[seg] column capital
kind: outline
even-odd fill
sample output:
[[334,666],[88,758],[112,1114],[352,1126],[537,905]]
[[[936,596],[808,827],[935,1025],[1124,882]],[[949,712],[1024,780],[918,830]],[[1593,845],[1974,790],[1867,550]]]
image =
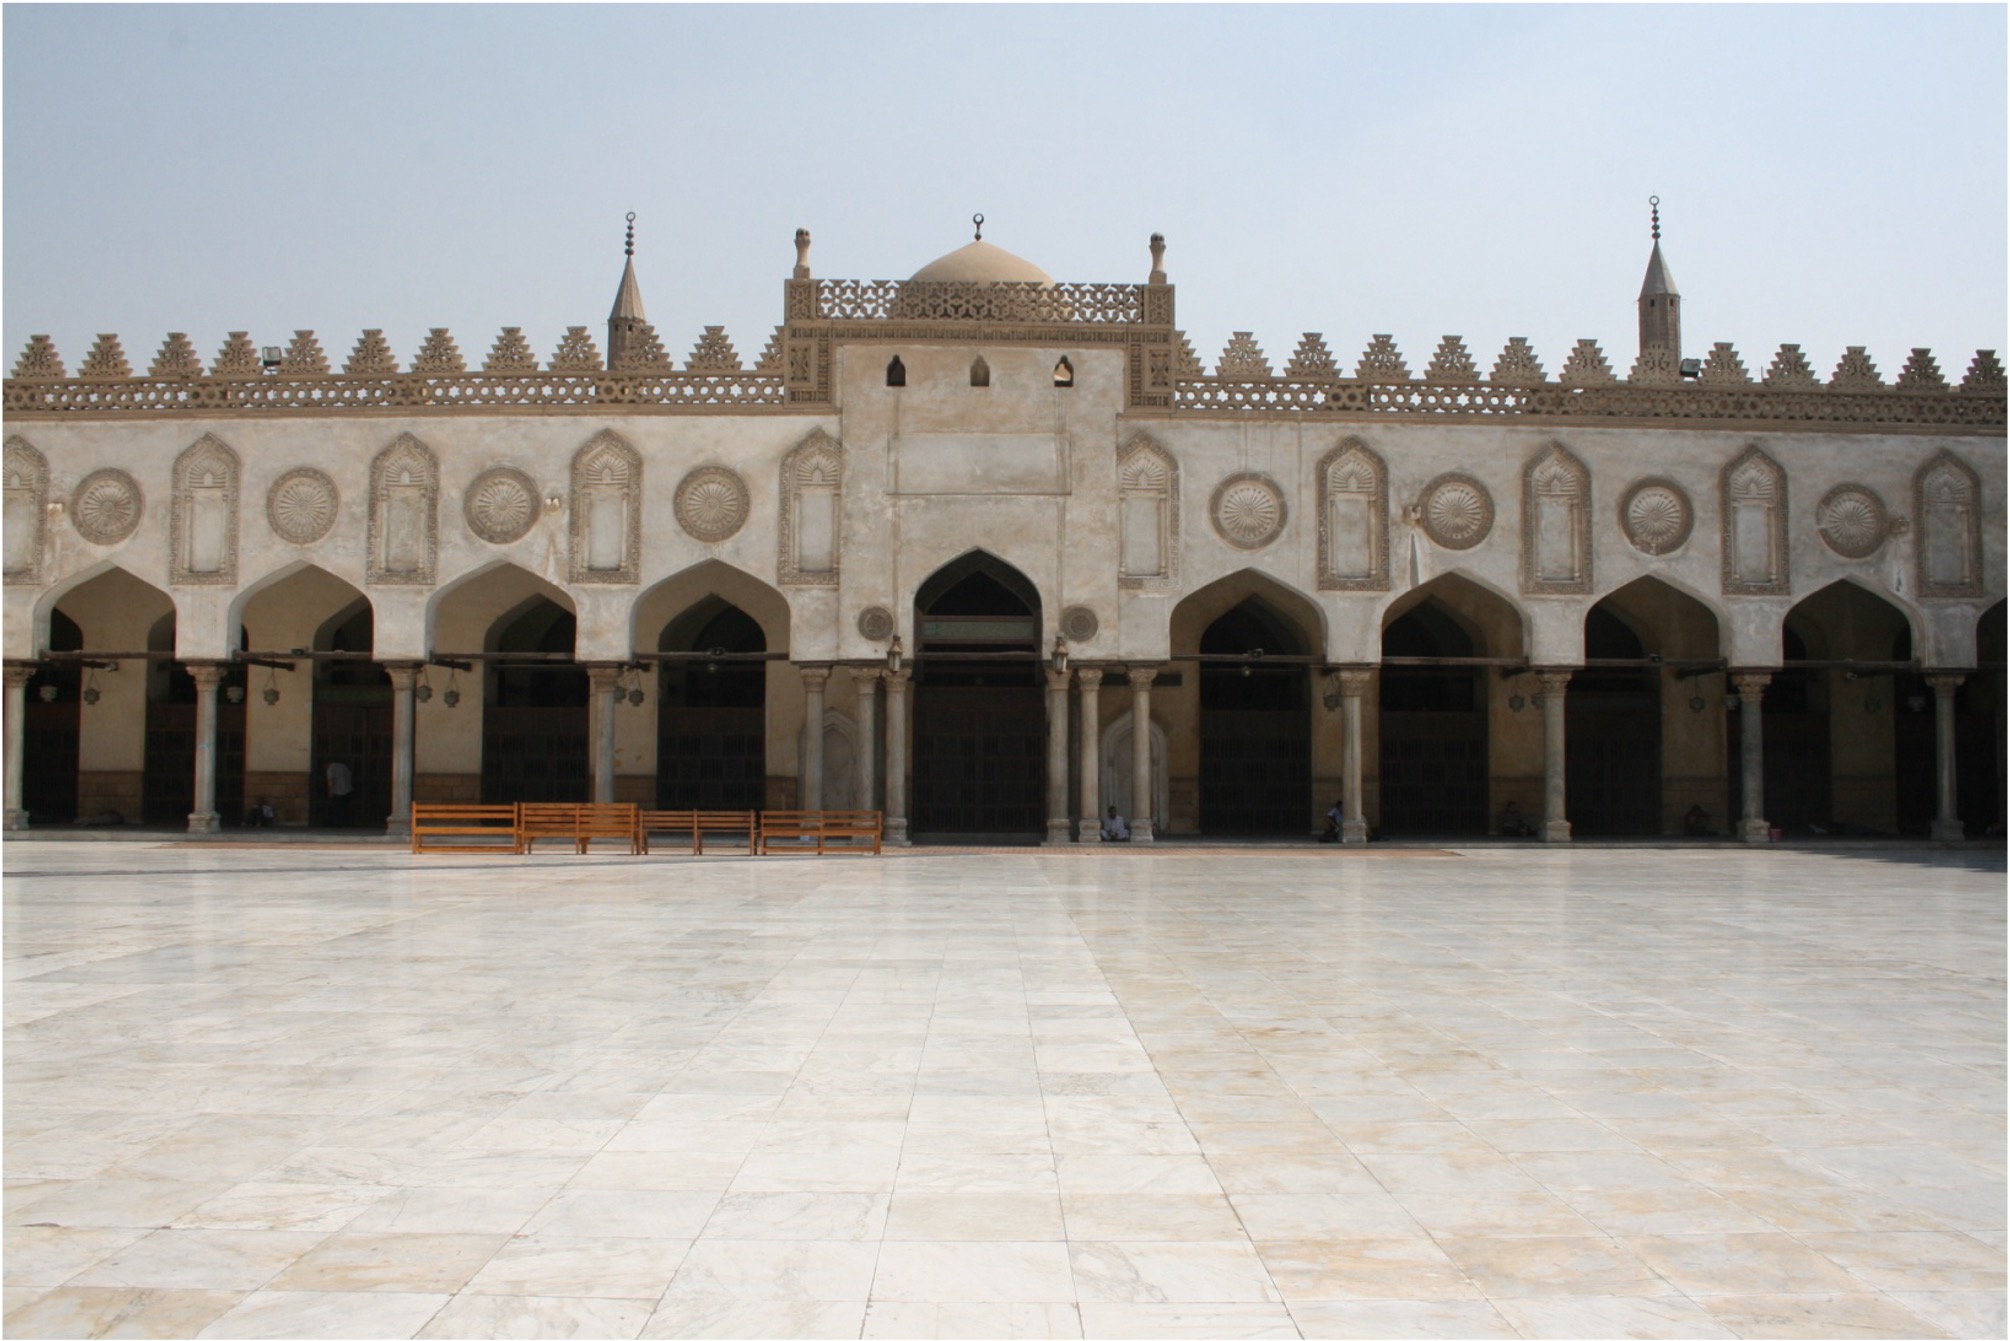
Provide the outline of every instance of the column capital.
[[806,687],[815,690],[821,690],[830,678],[832,667],[827,665],[798,664],[797,667]]
[[1774,676],[1771,671],[1732,671],[1729,677],[1742,701],[1749,704],[1758,704]]
[[1077,669],[1075,673],[1081,688],[1085,690],[1094,690],[1099,689],[1104,673],[1100,667],[1083,667]]
[[1050,666],[1045,669],[1046,684],[1050,693],[1065,693],[1070,683],[1071,673],[1066,670],[1057,670]]
[[849,668],[856,689],[862,695],[873,692],[879,681],[887,675],[885,667],[853,666]]
[[1338,681],[1342,696],[1357,698],[1363,696],[1371,684],[1377,668],[1369,666],[1344,666],[1336,668],[1334,673]]
[[1158,673],[1158,667],[1139,668],[1135,667],[1127,667],[1126,672],[1129,683],[1134,690],[1149,690]]
[[182,664],[200,689],[213,689],[226,677],[229,668],[227,663],[214,661],[189,661]]
[[1570,681],[1574,673],[1571,668],[1537,668],[1536,673],[1542,691],[1545,695],[1563,697],[1567,692]]
[[585,663],[583,667],[588,675],[590,684],[596,689],[612,688],[627,671],[626,665],[622,663],[593,662]]
[[4,685],[10,689],[25,686],[38,670],[38,665],[15,662],[8,662],[4,667]]
[[1931,671],[1924,676],[1926,683],[1938,694],[1951,694],[1963,684],[1967,677],[1966,673],[1958,672]]
[[395,690],[404,690],[413,688],[424,663],[387,661],[378,663],[390,679]]
[[904,692],[912,677],[912,671],[904,666],[897,671],[891,670],[881,671],[890,692]]

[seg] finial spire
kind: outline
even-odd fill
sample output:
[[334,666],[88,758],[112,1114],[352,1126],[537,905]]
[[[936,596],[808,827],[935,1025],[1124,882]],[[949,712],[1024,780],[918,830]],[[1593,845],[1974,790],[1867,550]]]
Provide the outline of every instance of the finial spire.
[[1649,198],[1651,210],[1651,229],[1652,239],[1655,243],[1659,242],[1661,235],[1658,206],[1659,206],[1659,195],[1653,195]]
[[625,256],[632,258],[634,251],[635,227],[636,212],[631,211],[626,214],[626,235],[624,251]]
[[977,213],[972,216],[972,221],[975,228],[975,240],[982,240],[982,227],[985,221],[985,216],[981,213]]

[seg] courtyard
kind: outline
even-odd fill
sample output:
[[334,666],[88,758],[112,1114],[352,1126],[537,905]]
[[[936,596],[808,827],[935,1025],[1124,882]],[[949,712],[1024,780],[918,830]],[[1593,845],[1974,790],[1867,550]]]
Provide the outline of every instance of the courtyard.
[[7,1336],[2003,1336],[2005,1328],[2005,900],[2001,851],[1514,848],[911,850],[881,858],[414,857],[373,844],[10,841],[5,845]]

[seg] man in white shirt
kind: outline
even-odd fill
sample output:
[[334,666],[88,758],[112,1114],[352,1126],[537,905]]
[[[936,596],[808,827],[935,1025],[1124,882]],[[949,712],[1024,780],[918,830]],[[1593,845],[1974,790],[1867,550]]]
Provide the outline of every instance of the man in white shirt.
[[345,762],[338,760],[329,762],[326,768],[326,781],[329,799],[328,822],[332,827],[349,827],[353,822],[353,799],[354,785],[351,770]]
[[1119,815],[1115,806],[1110,806],[1101,826],[1101,837],[1103,841],[1118,842],[1128,842],[1131,836],[1130,828],[1125,818]]

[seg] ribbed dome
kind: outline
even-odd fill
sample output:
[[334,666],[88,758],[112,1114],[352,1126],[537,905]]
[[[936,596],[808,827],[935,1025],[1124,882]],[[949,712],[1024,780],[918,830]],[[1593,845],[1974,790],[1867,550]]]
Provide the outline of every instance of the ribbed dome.
[[911,277],[916,281],[985,283],[1008,282],[1030,282],[1050,287],[1055,283],[1051,276],[1034,264],[980,239],[930,262]]

